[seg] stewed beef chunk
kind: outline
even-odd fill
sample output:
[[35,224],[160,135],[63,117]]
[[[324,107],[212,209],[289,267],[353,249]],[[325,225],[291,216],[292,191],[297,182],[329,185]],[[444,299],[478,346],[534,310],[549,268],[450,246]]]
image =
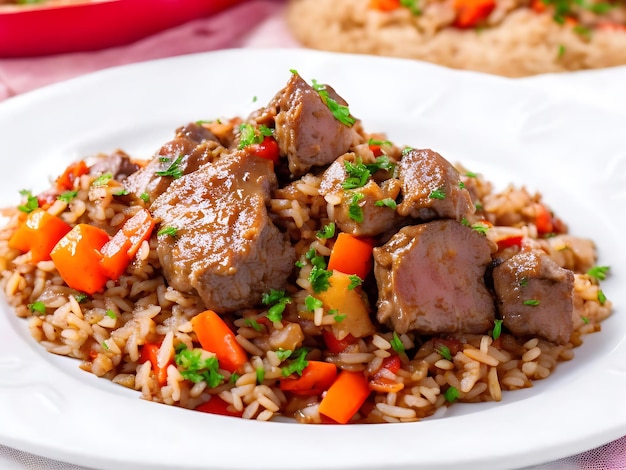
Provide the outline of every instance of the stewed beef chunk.
[[453,165],[436,152],[428,149],[412,149],[405,152],[398,165],[400,179],[402,183],[403,202],[398,206],[398,213],[403,216],[408,216],[423,220],[431,220],[437,218],[446,218],[459,220],[473,213],[475,209],[469,192],[462,187],[460,175]]
[[379,293],[378,306],[378,320],[382,323],[389,322],[397,332],[402,333],[411,330],[426,334],[451,333],[485,333],[493,326],[495,313],[494,301],[485,284],[484,277],[491,260],[492,246],[486,237],[469,227],[453,220],[448,219],[429,222],[419,225],[404,227],[384,245],[374,249],[375,273]]
[[[288,83],[273,99],[268,108],[276,108],[275,125],[275,136],[282,154],[287,156],[291,174],[301,176],[314,166],[323,166],[332,162],[338,157],[348,151],[353,142],[358,137],[354,128],[337,120],[318,92],[309,85],[297,74],[293,73]],[[328,96],[340,105],[348,105],[332,88],[327,86]]]
[[355,163],[355,155],[349,152],[332,163],[324,173],[320,186],[320,192],[328,201],[333,203],[334,207],[332,219],[342,231],[357,236],[375,236],[383,233],[398,225],[400,218],[395,209],[395,205],[390,206],[381,203],[390,200],[394,202],[400,191],[399,182],[395,179],[389,179],[379,184],[371,178],[364,186],[353,189],[347,189],[343,186],[349,176],[345,166],[345,161]]
[[114,179],[122,181],[126,179],[130,175],[136,172],[140,168],[137,164],[133,162],[127,154],[121,150],[117,150],[111,154],[99,156],[95,162],[90,167],[90,174],[97,176],[104,174],[110,174]]
[[205,128],[195,123],[191,123],[178,129],[175,138],[164,144],[145,167],[134,173],[125,181],[125,188],[137,196],[148,197],[152,201],[162,193],[176,177],[193,172],[202,165],[214,159],[213,149],[219,145],[215,136]]
[[498,309],[503,320],[503,324],[514,336],[537,335],[557,344],[566,344],[570,339],[573,329],[572,315],[574,275],[572,271],[561,268],[541,250],[522,251],[494,268],[493,277]]
[[176,289],[187,292],[196,290],[207,307],[221,313],[259,305],[263,293],[283,287],[295,263],[295,250],[269,218],[266,205],[269,201],[271,189],[277,184],[271,161],[237,152],[220,159],[174,181],[152,205],[153,214],[160,223],[160,230],[171,227],[171,235],[159,235],[157,251],[167,281]]

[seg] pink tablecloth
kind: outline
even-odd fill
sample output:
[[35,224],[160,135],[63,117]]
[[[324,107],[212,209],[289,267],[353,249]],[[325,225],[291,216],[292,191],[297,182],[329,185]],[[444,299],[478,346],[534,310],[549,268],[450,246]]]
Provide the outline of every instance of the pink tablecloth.
[[[0,101],[42,86],[108,67],[177,55],[235,47],[300,47],[288,31],[283,21],[284,0],[251,0],[245,3],[208,18],[202,18],[144,39],[130,45],[95,52],[77,53],[35,58],[13,59],[0,60]],[[596,470],[615,470],[626,469],[626,436],[614,442],[584,453],[534,467],[535,470],[566,470],[573,469]],[[0,467],[4,470],[24,469],[81,470],[78,466],[50,460],[0,445]]]

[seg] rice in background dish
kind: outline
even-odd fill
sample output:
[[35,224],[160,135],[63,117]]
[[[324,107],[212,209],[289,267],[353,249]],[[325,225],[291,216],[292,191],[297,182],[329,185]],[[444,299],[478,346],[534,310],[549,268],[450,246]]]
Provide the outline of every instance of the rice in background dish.
[[[418,421],[456,402],[501,401],[503,391],[531,387],[534,381],[547,378],[560,362],[572,359],[585,334],[596,332],[613,307],[599,287],[609,268],[597,265],[594,241],[574,237],[538,194],[511,185],[498,192],[484,176],[450,163],[434,152],[397,146],[380,134],[367,133],[333,89],[315,82],[311,87],[294,72],[288,84],[266,106],[244,119],[238,117],[181,126],[148,162],[137,161],[121,151],[72,163],[47,190],[37,195],[24,190],[19,208],[5,209],[10,223],[0,231],[0,286],[16,315],[24,318],[34,339],[50,352],[78,359],[82,369],[139,392],[143,399],[201,411],[261,420],[287,415],[303,423],[343,422],[372,423]],[[387,259],[416,249],[401,245],[409,232],[434,251],[442,247],[431,230],[458,244],[469,238],[483,255],[479,265],[496,280],[523,271],[515,265],[530,255],[542,261],[529,265],[529,276],[517,280],[522,288],[549,280],[549,291],[524,301],[522,308],[531,313],[522,326],[506,319],[508,308],[519,308],[473,264],[447,264],[459,245],[444,246],[443,268],[469,278],[467,296],[473,298],[479,289],[486,311],[468,313],[457,322],[477,321],[469,326],[420,324],[420,316],[409,310],[397,316],[410,299],[399,285],[393,290],[386,281],[402,282],[403,265],[388,267]],[[423,198],[408,176],[435,164],[432,175],[443,176],[442,185]],[[359,270],[374,260],[374,268],[357,273],[331,266],[342,237],[352,240],[351,250],[338,265],[346,267],[365,250]],[[64,249],[77,229],[94,244],[76,259]],[[446,287],[452,299],[457,276],[443,276],[433,287]],[[540,302],[552,303],[549,326],[531,315],[544,310]],[[212,251],[188,260],[185,256],[210,244],[220,256],[211,264]],[[241,211],[256,211],[257,218],[241,220]],[[333,140],[320,138],[319,129],[332,130]],[[43,249],[54,232],[60,241]],[[289,266],[288,276],[280,278],[283,265]],[[433,282],[429,271],[419,282]],[[321,147],[309,146],[313,135]],[[246,244],[251,239],[268,249]],[[229,299],[218,297],[235,288]],[[387,304],[402,298],[390,311]]]
[[457,69],[472,70],[510,77],[520,77],[538,74],[610,67],[626,64],[626,6],[623,1],[606,2],[599,0],[582,3],[572,1],[536,0],[429,0],[417,1],[347,0],[336,2],[329,0],[290,0],[286,16],[288,24],[293,34],[304,46],[329,51],[379,55],[421,60]]

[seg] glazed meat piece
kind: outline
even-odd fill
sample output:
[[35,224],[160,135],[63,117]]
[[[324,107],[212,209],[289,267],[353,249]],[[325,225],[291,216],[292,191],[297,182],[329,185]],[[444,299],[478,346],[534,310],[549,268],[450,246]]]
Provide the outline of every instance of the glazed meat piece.
[[494,301],[485,284],[484,275],[491,262],[492,246],[486,237],[471,228],[453,220],[448,219],[429,222],[419,225],[404,227],[384,245],[374,249],[375,275],[379,293],[378,306],[378,320],[382,323],[388,322],[399,334],[412,330],[425,334],[454,333],[485,333],[493,326],[495,311]]
[[425,221],[437,218],[446,218],[459,220],[474,213],[475,209],[468,191],[460,185],[461,178],[455,167],[438,153],[428,149],[412,149],[404,153],[398,165],[399,173],[399,178],[402,184],[403,201],[398,206],[398,213],[403,216],[408,216]]
[[167,173],[180,172],[178,176],[195,171],[203,164],[210,162],[214,159],[213,149],[218,145],[216,137],[209,131],[198,124],[192,123],[177,129],[174,139],[164,144],[145,167],[134,173],[125,181],[126,189],[138,197],[147,194],[152,202],[168,187],[175,177],[164,175],[157,174],[163,172]]
[[560,267],[541,250],[532,250],[518,253],[493,269],[493,277],[497,306],[505,327],[515,336],[537,335],[557,344],[566,344],[570,339],[573,329],[572,319],[574,275],[572,271]]
[[[320,195],[327,196],[327,201],[332,201],[334,208],[332,219],[342,231],[357,236],[374,236],[384,233],[397,225],[400,218],[395,209],[384,205],[376,205],[376,202],[388,199],[395,200],[400,190],[398,179],[389,179],[379,185],[372,178],[362,187],[349,190],[344,189],[342,185],[348,177],[344,161],[355,162],[354,154],[347,154],[337,159],[324,173],[320,185]],[[362,218],[351,215],[350,208],[355,206],[359,207],[362,212]]]
[[174,181],[152,206],[153,213],[162,227],[175,227],[175,235],[159,235],[157,251],[166,279],[171,286],[185,292],[196,291],[209,309],[222,313],[253,307],[259,304],[263,293],[283,287],[295,263],[295,250],[269,218],[266,205],[269,201],[271,189],[277,184],[271,161],[237,152],[220,159]]
[[118,150],[109,155],[105,155],[98,158],[90,167],[90,173],[93,175],[100,175],[110,173],[114,179],[121,181],[125,180],[130,175],[136,172],[140,168],[137,164],[131,161],[130,157],[125,152]]
[[[314,166],[323,166],[332,162],[338,157],[347,152],[353,143],[358,137],[354,128],[344,124],[337,120],[329,108],[322,100],[319,93],[308,85],[298,74],[293,73],[288,83],[273,99],[267,108],[276,110],[275,121],[275,137],[279,144],[282,155],[287,155],[291,174],[301,176]],[[330,98],[342,105],[348,105],[332,88],[327,86],[326,89]]]

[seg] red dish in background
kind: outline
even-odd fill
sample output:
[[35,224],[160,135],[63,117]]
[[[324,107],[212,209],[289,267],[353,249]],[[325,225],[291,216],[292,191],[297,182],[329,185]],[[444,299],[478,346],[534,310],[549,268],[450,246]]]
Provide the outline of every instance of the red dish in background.
[[57,3],[30,5],[0,5],[0,57],[21,57],[94,50],[127,44],[163,30],[180,25],[188,21],[216,13],[243,0],[94,0],[76,3]]

